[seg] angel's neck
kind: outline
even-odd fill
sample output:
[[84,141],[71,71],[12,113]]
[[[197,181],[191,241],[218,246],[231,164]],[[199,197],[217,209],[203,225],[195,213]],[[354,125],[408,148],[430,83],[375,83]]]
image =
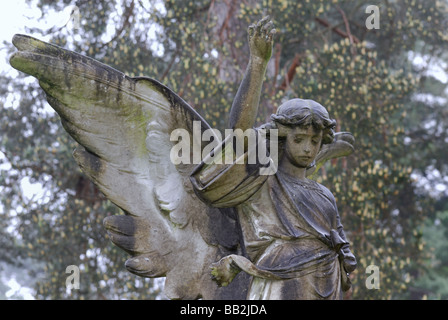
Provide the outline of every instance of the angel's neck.
[[286,156],[283,156],[280,161],[278,169],[280,171],[299,180],[305,180],[306,178],[306,168],[297,166],[289,161]]

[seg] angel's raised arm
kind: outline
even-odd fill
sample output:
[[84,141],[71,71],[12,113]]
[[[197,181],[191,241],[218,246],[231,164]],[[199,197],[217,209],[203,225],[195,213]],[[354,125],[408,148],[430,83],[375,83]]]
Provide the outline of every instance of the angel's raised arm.
[[263,80],[266,72],[267,65],[272,53],[273,37],[276,31],[273,27],[273,24],[269,17],[265,17],[256,24],[249,26],[248,33],[250,52],[250,59],[242,81],[232,105],[230,113],[230,128],[245,130],[254,126],[255,121],[257,114]]

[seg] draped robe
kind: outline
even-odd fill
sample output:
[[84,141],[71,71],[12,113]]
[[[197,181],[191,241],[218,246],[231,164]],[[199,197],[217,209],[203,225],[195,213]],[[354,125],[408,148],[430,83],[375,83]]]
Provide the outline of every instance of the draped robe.
[[190,177],[196,193],[204,202],[216,207],[233,207],[237,210],[244,241],[246,256],[261,270],[271,273],[276,279],[253,277],[248,292],[247,299],[342,299],[342,290],[348,281],[346,273],[340,263],[340,257],[349,249],[334,197],[328,189],[315,181],[307,179],[301,180],[279,170],[274,175],[260,175],[261,164],[247,165],[233,163],[229,165],[201,164]]

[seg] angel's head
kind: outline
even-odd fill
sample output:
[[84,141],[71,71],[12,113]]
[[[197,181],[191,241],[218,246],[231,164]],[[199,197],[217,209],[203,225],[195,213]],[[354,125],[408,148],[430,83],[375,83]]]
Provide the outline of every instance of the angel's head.
[[326,109],[321,105],[313,100],[297,99],[292,99],[282,104],[278,109],[276,114],[271,115],[271,122],[268,127],[278,129],[279,147],[279,154],[280,158],[286,156],[290,162],[296,166],[303,167],[309,167],[313,162],[322,145],[332,143],[334,139],[334,129],[336,121],[330,118]]

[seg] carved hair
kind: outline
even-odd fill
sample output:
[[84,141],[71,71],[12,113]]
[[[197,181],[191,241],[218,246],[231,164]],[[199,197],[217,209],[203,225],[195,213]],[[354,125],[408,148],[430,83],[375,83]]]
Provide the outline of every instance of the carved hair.
[[290,128],[298,126],[307,126],[312,125],[315,129],[323,131],[322,144],[331,144],[334,139],[334,128],[336,124],[335,120],[330,118],[326,109],[321,105],[313,100],[297,99],[293,99],[284,103],[278,108],[277,113],[270,116],[272,121],[264,126],[267,129],[278,129],[278,137],[281,139],[285,139]]

